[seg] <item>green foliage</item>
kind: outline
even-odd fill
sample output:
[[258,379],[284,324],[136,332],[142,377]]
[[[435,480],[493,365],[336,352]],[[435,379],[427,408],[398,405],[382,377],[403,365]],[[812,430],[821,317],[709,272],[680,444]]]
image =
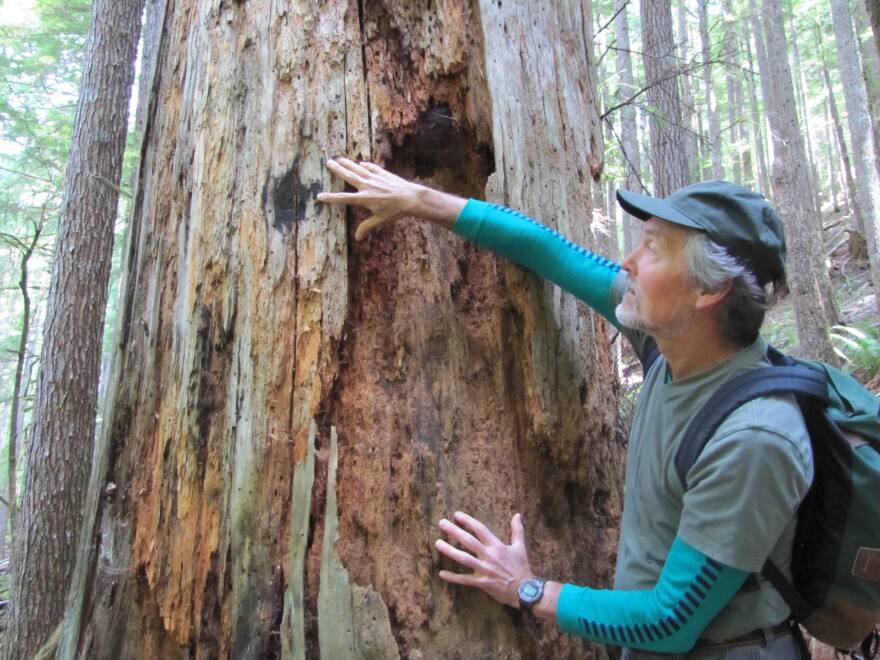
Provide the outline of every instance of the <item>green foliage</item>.
[[865,330],[854,327],[837,325],[832,328],[831,336],[837,353],[844,361],[849,371],[855,376],[864,382],[868,382],[880,374],[880,343],[878,339],[876,327]]

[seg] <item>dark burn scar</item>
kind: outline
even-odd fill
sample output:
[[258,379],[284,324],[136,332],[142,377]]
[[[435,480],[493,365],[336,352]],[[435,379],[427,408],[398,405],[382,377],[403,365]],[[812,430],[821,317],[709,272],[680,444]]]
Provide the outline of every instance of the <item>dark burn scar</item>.
[[263,192],[263,203],[267,213],[269,188],[271,187],[273,217],[272,224],[273,228],[286,233],[292,230],[294,223],[305,220],[307,203],[314,198],[323,188],[321,181],[314,181],[307,185],[303,184],[299,179],[300,160],[296,159],[290,168],[280,177],[271,182],[268,178]]

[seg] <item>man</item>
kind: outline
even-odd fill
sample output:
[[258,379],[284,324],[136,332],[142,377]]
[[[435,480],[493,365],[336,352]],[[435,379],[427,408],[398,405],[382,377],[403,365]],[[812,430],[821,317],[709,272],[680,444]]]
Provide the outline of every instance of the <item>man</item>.
[[442,580],[482,589],[501,603],[526,609],[539,618],[557,622],[563,630],[598,642],[624,646],[624,657],[634,660],[684,654],[700,658],[803,657],[789,621],[789,609],[777,592],[757,574],[768,556],[788,574],[797,508],[812,481],[812,456],[805,426],[792,396],[766,397],[746,404],[725,419],[689,472],[685,490],[674,467],[675,452],[692,417],[719,386],[739,374],[767,364],[766,345],[759,333],[767,302],[766,288],[783,286],[785,274],[785,244],[779,217],[760,195],[729,182],[705,182],[684,188],[663,200],[620,190],[617,200],[627,212],[645,221],[642,243],[618,265],[577,246],[525,216],[499,206],[463,199],[407,181],[373,164],[340,159],[328,162],[328,169],[358,190],[353,193],[319,193],[318,201],[362,205],[374,214],[357,228],[358,240],[377,226],[406,215],[428,219],[529,268],[574,294],[621,329],[641,356],[653,340],[661,353],[646,374],[630,437],[623,512],[614,590],[597,590],[538,578],[527,560],[522,519],[517,513],[511,521],[511,545],[504,544],[484,524],[460,511],[438,526],[456,545],[438,539],[437,550],[473,572],[440,571]]

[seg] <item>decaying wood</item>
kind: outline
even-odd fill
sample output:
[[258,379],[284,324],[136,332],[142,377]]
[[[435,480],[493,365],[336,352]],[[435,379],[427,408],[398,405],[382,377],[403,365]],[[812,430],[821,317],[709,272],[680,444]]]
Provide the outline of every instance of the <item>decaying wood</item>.
[[167,0],[128,250],[112,413],[107,421],[108,468],[104,479],[119,486],[101,509],[101,542],[81,648],[89,657],[368,657],[585,656],[603,653],[500,606],[482,594],[451,587],[436,576],[443,563],[433,548],[437,520],[459,509],[472,512],[506,536],[513,511],[524,514],[533,564],[561,579],[607,586],[611,574],[619,503],[620,448],[614,443],[614,409],[604,324],[580,305],[534,276],[427,224],[404,220],[358,244],[351,237],[361,214],[316,204],[316,192],[336,186],[323,168],[326,158],[339,154],[372,159],[399,173],[457,192],[515,206],[590,246],[590,181],[602,168],[592,74],[589,4],[557,0],[534,8],[507,2],[424,1],[325,2],[317,14],[307,2],[244,3],[221,0]]

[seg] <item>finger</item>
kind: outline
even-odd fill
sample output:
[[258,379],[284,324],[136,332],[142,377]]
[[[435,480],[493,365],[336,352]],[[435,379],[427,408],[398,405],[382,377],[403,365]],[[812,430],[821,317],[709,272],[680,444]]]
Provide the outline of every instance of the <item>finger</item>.
[[440,529],[473,553],[480,556],[485,550],[485,546],[473,536],[463,529],[451,522],[445,519],[440,521],[439,525]]
[[521,514],[515,513],[511,520],[511,545],[525,545],[525,536],[524,527]]
[[435,548],[442,554],[463,566],[476,570],[481,566],[479,560],[472,555],[458,549],[441,539],[438,539],[435,543]]
[[376,164],[368,161],[361,161],[360,166],[372,173],[377,174],[388,173],[387,170]]
[[491,532],[488,527],[478,520],[467,514],[459,511],[454,514],[455,521],[463,525],[471,531],[483,545],[487,545],[501,543],[499,539]]
[[438,573],[440,578],[447,582],[459,585],[468,586],[479,586],[480,578],[472,574],[462,574],[444,570],[442,570]]
[[321,192],[316,195],[317,201],[324,203],[355,204],[359,204],[361,199],[358,193],[348,193],[340,192],[336,193],[328,192]]
[[[327,169],[337,176],[341,178],[346,182],[358,189],[362,188],[366,183],[363,177],[369,176],[369,172],[361,168],[351,161],[347,159],[339,159],[338,161],[334,160],[329,160],[326,164]],[[353,166],[358,169],[350,167]]]
[[370,175],[370,171],[362,164],[357,163],[347,158],[338,158],[338,163],[346,170],[355,174],[360,177],[367,177]]
[[357,227],[355,235],[355,239],[359,241],[363,239],[367,234],[375,228],[391,220],[391,217],[383,216],[371,216]]

